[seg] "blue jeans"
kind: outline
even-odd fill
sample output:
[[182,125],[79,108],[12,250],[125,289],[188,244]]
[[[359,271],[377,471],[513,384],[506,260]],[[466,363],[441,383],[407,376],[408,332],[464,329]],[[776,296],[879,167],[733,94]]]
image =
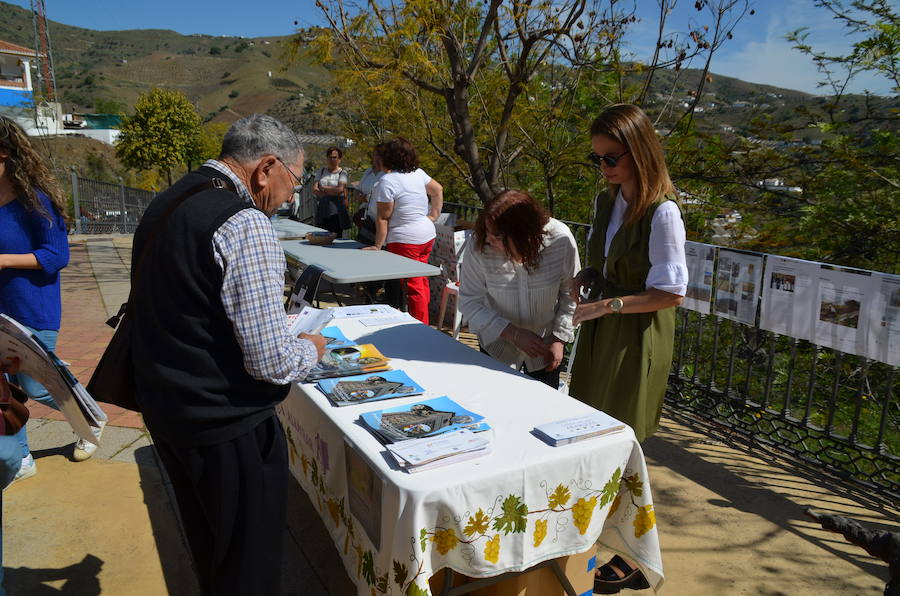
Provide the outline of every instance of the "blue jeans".
[[[19,443],[14,436],[0,436],[0,492],[4,489],[11,483],[19,469],[21,464],[21,453]],[[0,596],[5,596],[6,593],[2,585],[3,577],[2,556],[3,552],[2,539],[2,517],[0,517]],[[2,496],[0,496],[0,502],[2,502]]]
[[[17,383],[30,398],[40,403],[55,409],[59,410],[59,408],[44,386],[25,374],[19,374],[12,376],[13,382]],[[58,332],[57,330],[38,330],[29,328],[35,336],[39,338],[49,350],[55,350]],[[28,457],[30,451],[25,427],[23,427],[15,436],[18,441],[22,451],[22,458]]]

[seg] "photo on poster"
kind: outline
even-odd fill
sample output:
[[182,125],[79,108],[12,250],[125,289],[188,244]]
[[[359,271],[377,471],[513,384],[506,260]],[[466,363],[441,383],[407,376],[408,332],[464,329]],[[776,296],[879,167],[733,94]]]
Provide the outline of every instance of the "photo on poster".
[[744,254],[720,248],[716,284],[715,313],[722,317],[751,325],[756,324],[756,313],[761,281],[763,260],[762,255]]
[[381,542],[382,498],[383,488],[383,481],[366,460],[349,441],[345,440],[345,453],[348,501],[350,512],[364,529],[375,550],[379,550]]
[[685,245],[685,253],[688,272],[688,283],[686,293],[681,307],[704,314],[710,314],[713,282],[714,264],[716,246],[688,241]]
[[871,317],[871,309],[877,289],[875,280],[870,272],[850,270],[822,264],[818,273],[818,294],[814,309],[816,318],[814,322],[815,330],[813,341],[818,345],[828,347],[850,354],[865,355],[867,351],[866,333],[869,327],[867,319]]

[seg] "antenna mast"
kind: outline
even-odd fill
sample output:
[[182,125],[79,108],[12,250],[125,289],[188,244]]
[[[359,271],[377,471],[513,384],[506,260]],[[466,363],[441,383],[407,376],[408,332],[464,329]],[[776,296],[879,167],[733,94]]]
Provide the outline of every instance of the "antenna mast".
[[56,89],[49,30],[47,22],[44,0],[31,0],[31,5],[33,16],[35,43],[38,49],[38,58],[39,66],[38,73],[40,88],[44,95],[45,101],[51,102],[56,100]]

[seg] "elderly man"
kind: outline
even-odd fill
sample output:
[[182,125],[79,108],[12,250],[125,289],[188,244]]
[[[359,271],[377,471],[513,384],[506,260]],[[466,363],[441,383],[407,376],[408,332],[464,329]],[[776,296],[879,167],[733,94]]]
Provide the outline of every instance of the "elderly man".
[[291,381],[304,378],[323,354],[325,342],[321,335],[293,337],[288,334],[283,298],[285,259],[268,217],[284,202],[291,200],[304,163],[297,136],[275,118],[255,114],[235,122],[224,137],[221,156],[190,173],[152,200],[135,234],[132,266],[133,350],[137,399],[161,460],[171,480],[203,594],[278,595],[288,472],[285,439],[273,407],[286,397]]

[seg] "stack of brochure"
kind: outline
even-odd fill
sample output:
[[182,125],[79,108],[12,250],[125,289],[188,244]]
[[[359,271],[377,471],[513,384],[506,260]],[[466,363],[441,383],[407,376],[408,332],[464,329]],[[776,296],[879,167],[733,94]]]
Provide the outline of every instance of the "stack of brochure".
[[460,429],[428,438],[411,439],[397,442],[388,446],[388,450],[400,467],[410,473],[418,472],[445,466],[454,463],[479,457],[489,454],[491,450],[491,442],[488,433],[475,433],[466,429]]
[[412,404],[365,413],[360,416],[361,423],[366,427],[384,444],[389,444],[410,439],[427,438],[464,428],[473,432],[479,432],[491,429],[482,416],[467,410],[448,397],[444,396],[437,398]]
[[290,334],[295,336],[301,333],[314,334],[318,333],[323,330],[333,318],[333,314],[330,309],[318,309],[311,306],[305,306],[298,312],[287,315],[288,329]]
[[612,433],[625,429],[626,425],[622,422],[601,411],[596,411],[591,414],[569,418],[541,425],[534,428],[534,434],[552,446],[558,446]]
[[380,353],[374,345],[370,344],[356,345],[352,344],[333,347],[327,347],[324,355],[306,377],[306,381],[314,381],[326,378],[338,377],[383,371],[388,370],[389,359]]
[[48,391],[78,436],[97,445],[97,440],[91,429],[106,421],[107,417],[80,382],[73,376],[64,363],[24,326],[6,315],[0,314],[0,358],[19,358],[20,372],[26,374],[42,384]]
[[372,402],[401,397],[406,397],[423,393],[424,389],[416,383],[404,372],[400,370],[391,370],[382,372],[351,376],[338,379],[324,379],[317,383],[318,389],[324,393],[335,406],[342,406]]

